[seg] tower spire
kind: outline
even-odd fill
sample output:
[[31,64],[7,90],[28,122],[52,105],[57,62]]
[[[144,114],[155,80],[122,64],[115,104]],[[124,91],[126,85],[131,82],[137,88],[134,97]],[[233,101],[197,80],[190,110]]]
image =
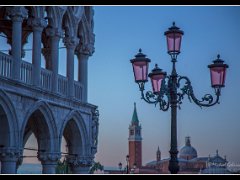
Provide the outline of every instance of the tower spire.
[[140,168],[138,167],[142,167],[142,144],[141,129],[141,125],[140,125],[137,113],[136,107],[136,103],[134,101],[134,109],[130,126],[129,127],[129,139],[128,137],[129,145],[129,165],[130,169],[135,167]]
[[134,124],[138,125],[139,123],[139,121],[136,108],[136,104],[134,101],[134,110],[131,123]]
[[156,156],[157,162],[160,162],[161,160],[161,150],[160,152],[159,145],[157,151]]
[[187,136],[185,139],[185,145],[187,146],[191,146],[190,137],[191,136]]

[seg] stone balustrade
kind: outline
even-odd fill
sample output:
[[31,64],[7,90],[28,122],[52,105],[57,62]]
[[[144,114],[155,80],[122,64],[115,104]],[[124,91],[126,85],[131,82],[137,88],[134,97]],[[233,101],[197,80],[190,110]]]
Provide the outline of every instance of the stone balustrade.
[[[11,79],[16,81],[18,80],[13,79],[14,75],[12,74],[13,72],[12,68],[13,68],[12,64],[13,60],[12,56],[0,52],[0,76],[6,78]],[[23,83],[30,86],[34,86],[33,77],[33,64],[30,63],[22,60],[21,62],[20,75],[20,83]],[[40,84],[39,88],[48,91],[52,93],[52,79],[53,75],[52,71],[42,68],[41,67],[40,80]],[[69,82],[67,77],[58,74],[58,83],[57,92],[58,94],[63,96],[70,97],[68,93],[68,86]],[[74,81],[74,94],[73,98],[81,101],[83,96],[83,85],[78,81]]]

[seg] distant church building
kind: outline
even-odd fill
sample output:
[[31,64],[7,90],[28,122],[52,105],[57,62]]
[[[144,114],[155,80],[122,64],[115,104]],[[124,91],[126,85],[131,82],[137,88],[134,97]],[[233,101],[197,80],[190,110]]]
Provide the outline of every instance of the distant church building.
[[226,155],[223,159],[218,153],[218,149],[216,152],[216,155],[212,157],[209,156],[207,162],[206,169],[201,169],[199,173],[202,174],[229,174],[231,173],[227,168],[228,161],[226,159]]
[[[150,162],[145,165],[142,165],[142,141],[141,130],[142,130],[138,117],[136,107],[136,103],[134,103],[134,110],[131,123],[129,127],[129,139],[128,137],[129,145],[129,166],[130,170],[129,173],[152,174],[168,174],[169,172],[168,167],[170,158],[161,159],[161,152],[159,146],[156,152],[156,160]],[[200,173],[207,174],[227,174],[231,173],[227,170],[227,162],[226,157],[222,158],[217,151],[215,156],[211,157],[198,157],[197,150],[191,145],[191,141],[190,137],[185,137],[185,145],[180,149],[178,158],[180,169],[179,174],[196,174]]]
[[[185,146],[183,146],[180,150],[178,159],[180,168],[179,173],[182,174],[197,174],[201,173],[206,174],[227,174],[231,173],[227,170],[227,162],[226,157],[224,158],[220,157],[217,151],[215,156],[211,157],[198,157],[196,149],[193,147],[191,145],[190,137],[186,137],[185,142]],[[148,163],[144,166],[145,170],[145,173],[147,173],[147,169],[156,169],[155,173],[164,174],[168,174],[169,172],[168,167],[170,158],[162,159],[161,158],[161,153],[159,147],[158,147],[156,159],[156,161],[152,161]]]
[[[179,173],[199,173],[200,168],[201,169],[205,169],[206,167],[206,162],[208,158],[202,157],[198,158],[196,149],[195,148],[191,146],[190,137],[186,137],[185,142],[185,146],[180,149],[179,154],[179,158],[178,158],[180,169]],[[159,173],[168,173],[168,167],[170,158],[162,159],[157,158],[157,161],[153,161],[146,164],[146,168],[147,167],[155,168]],[[161,153],[160,152],[160,150],[158,148],[157,154]]]
[[[97,151],[98,137],[99,114],[96,105],[90,104],[87,99],[88,85],[88,58],[94,54],[94,48],[95,34],[93,33],[94,25],[93,17],[94,13],[93,8],[89,6],[0,6],[0,28],[1,48],[5,48],[0,53],[0,155],[1,173],[8,174],[16,174],[18,167],[22,164],[23,158],[23,152],[27,141],[33,133],[36,138],[38,143],[37,156],[42,165],[42,173],[49,174],[56,173],[55,170],[58,162],[62,156],[61,143],[63,138],[65,139],[68,151],[66,159],[72,173],[88,173]],[[66,60],[66,75],[59,75],[59,67]],[[32,54],[32,56],[25,59],[26,48]],[[65,51],[66,56],[59,56],[59,49]],[[30,49],[25,47],[30,36]],[[78,69],[77,78],[74,80],[74,70]],[[77,64],[77,68],[74,68],[74,64]]]

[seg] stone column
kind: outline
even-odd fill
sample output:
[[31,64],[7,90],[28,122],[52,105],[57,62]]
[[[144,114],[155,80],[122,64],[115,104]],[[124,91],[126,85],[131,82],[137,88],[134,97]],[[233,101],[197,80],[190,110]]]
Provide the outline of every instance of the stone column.
[[33,84],[36,86],[40,86],[41,65],[41,38],[42,32],[44,27],[46,27],[47,23],[43,18],[30,18],[28,21],[28,23],[31,27],[32,25],[33,33],[33,43],[32,47],[33,51],[32,55],[33,65],[33,69],[32,74]]
[[0,148],[0,153],[1,169],[1,174],[16,174],[17,172],[17,167],[16,167],[19,156],[19,152],[15,149],[9,148],[2,148],[1,150]]
[[23,161],[23,150],[20,150],[19,152],[19,156],[16,163],[16,168],[18,171],[18,168],[22,165]]
[[76,46],[78,42],[78,39],[75,37],[65,37],[64,39],[64,43],[67,49],[67,69],[68,85],[68,94],[70,98],[74,97],[74,53]]
[[45,59],[46,67],[46,69],[51,70],[52,69],[52,65],[50,57],[51,53],[50,46],[48,47],[42,48],[42,53]]
[[88,52],[87,46],[81,45],[80,44],[77,48],[76,52],[78,59],[78,81],[82,83],[83,86],[82,99],[83,102],[87,102],[88,83],[88,59],[90,55],[89,50]]
[[90,168],[93,162],[93,157],[83,156],[78,156],[74,157],[72,156],[70,157],[71,156],[67,157],[67,161],[69,164],[74,175],[75,174],[89,174]]
[[15,80],[20,80],[20,76],[21,60],[22,39],[22,25],[23,19],[27,17],[28,14],[26,9],[24,7],[20,6],[15,6],[17,7],[8,7],[7,9],[7,13],[10,17],[12,21],[12,41],[11,48],[12,48],[11,52],[13,57],[12,76]]
[[38,158],[41,162],[42,166],[42,174],[54,174],[56,173],[56,169],[57,163],[58,161],[61,157],[60,153],[45,153],[41,152],[40,154],[38,151]]
[[47,28],[46,31],[47,36],[49,36],[50,40],[50,50],[51,48],[50,58],[52,69],[51,69],[53,73],[52,80],[52,91],[56,93],[58,92],[58,75],[59,51],[59,41],[61,37],[62,33],[61,32],[58,28]]

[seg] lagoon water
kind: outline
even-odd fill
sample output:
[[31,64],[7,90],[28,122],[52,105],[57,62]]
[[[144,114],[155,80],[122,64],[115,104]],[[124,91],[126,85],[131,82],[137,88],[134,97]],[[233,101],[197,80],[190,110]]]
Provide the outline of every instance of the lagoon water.
[[17,174],[42,174],[42,165],[40,164],[22,164],[18,169]]

